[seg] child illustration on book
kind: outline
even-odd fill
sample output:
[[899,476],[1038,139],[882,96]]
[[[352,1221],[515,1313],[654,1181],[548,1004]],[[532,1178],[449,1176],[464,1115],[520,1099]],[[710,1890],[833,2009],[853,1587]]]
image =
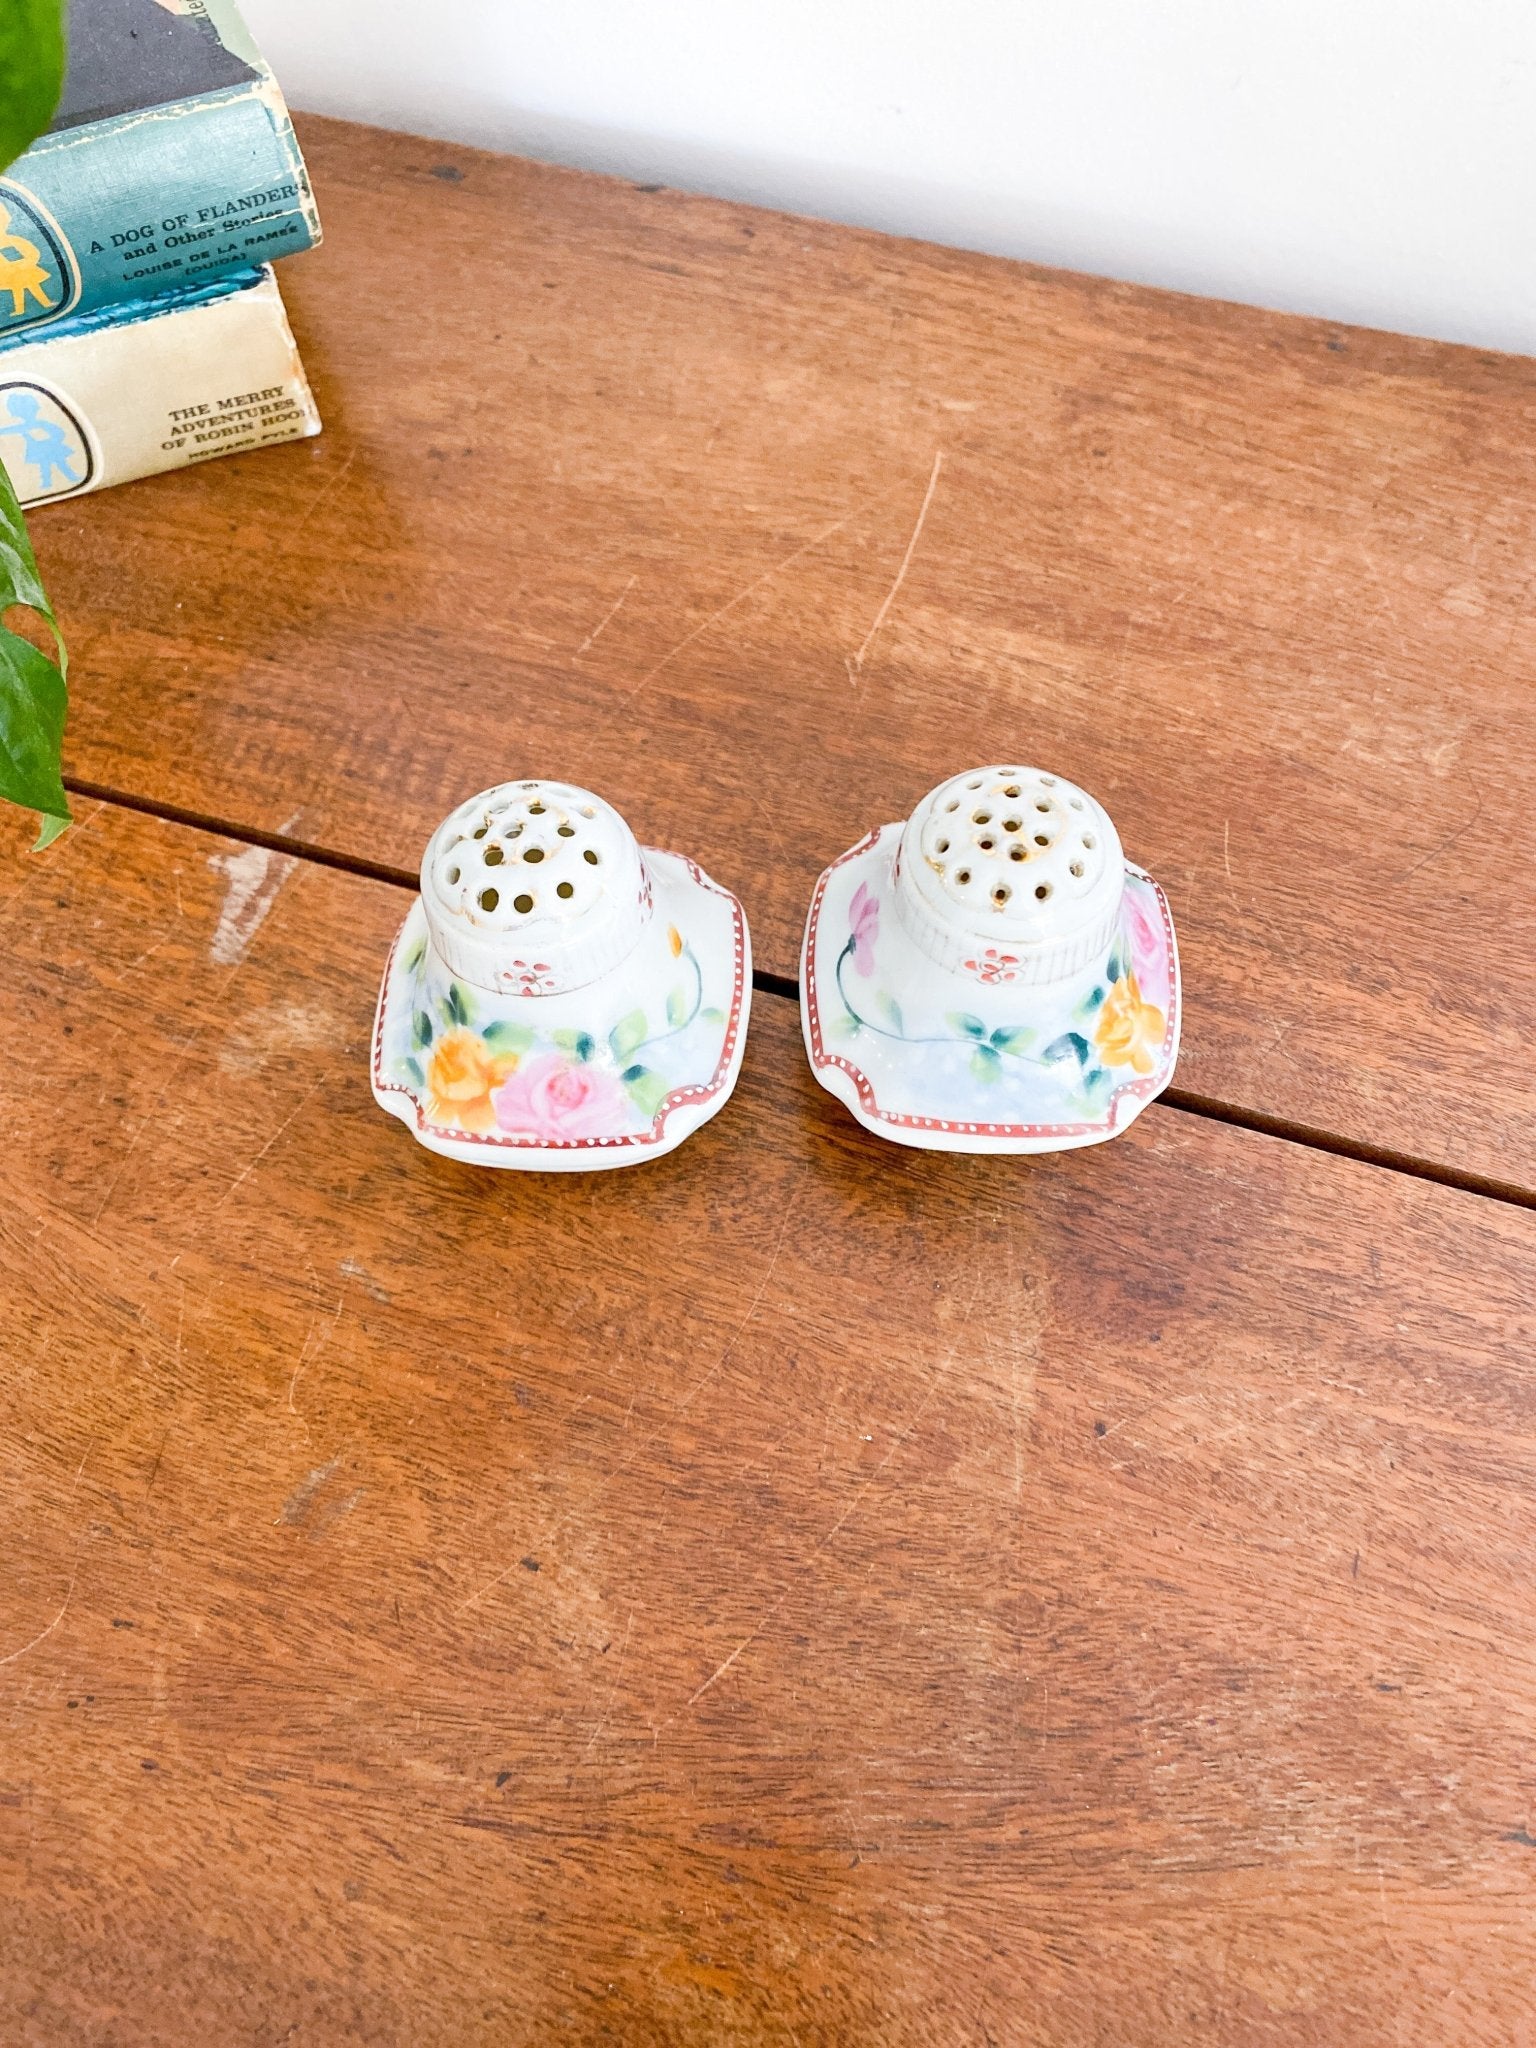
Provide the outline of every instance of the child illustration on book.
[[[74,466],[80,451],[59,421],[41,418],[38,393],[25,388],[11,388],[4,393],[5,412],[0,415],[0,440],[16,437],[23,442],[23,460],[38,473],[34,492],[21,494],[25,500],[48,495],[84,481],[82,472]],[[62,480],[56,485],[55,471]]]
[[41,309],[51,309],[57,302],[46,294],[49,275],[43,264],[39,247],[14,229],[10,210],[0,202],[0,296],[9,293],[12,301],[12,317],[19,320],[28,312],[27,299],[33,296]]

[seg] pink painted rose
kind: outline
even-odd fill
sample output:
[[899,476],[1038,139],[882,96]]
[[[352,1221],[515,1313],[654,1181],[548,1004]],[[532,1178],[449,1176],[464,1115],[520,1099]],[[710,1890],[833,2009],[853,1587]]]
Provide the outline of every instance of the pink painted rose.
[[495,1091],[492,1101],[498,1126],[509,1134],[532,1137],[542,1142],[610,1134],[623,1125],[624,1093],[616,1077],[605,1070],[566,1059],[556,1052],[526,1062]]
[[1146,894],[1133,882],[1128,885],[1123,904],[1123,929],[1130,949],[1130,960],[1143,1000],[1166,1012],[1170,995],[1168,954],[1156,899]]
[[860,975],[867,977],[873,973],[875,965],[874,946],[879,927],[879,902],[861,882],[850,904],[850,915],[853,964]]
[[990,986],[1011,982],[1016,978],[1020,957],[1001,952],[997,948],[989,947],[979,957],[966,959],[963,964],[966,970]]

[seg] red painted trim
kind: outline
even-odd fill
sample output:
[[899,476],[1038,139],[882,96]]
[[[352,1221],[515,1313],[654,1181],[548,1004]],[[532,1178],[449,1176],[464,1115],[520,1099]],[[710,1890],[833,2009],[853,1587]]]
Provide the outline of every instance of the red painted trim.
[[1160,909],[1170,966],[1169,1012],[1160,1057],[1162,1072],[1122,1084],[1109,1098],[1104,1121],[1034,1125],[957,1121],[887,1111],[880,1107],[868,1077],[848,1059],[827,1049],[823,1041],[816,973],[818,924],[828,881],[836,869],[863,856],[876,844],[885,828],[877,828],[822,871],[812,898],[806,938],[804,983],[813,1067],[836,1067],[853,1081],[862,1107],[877,1120],[897,1127],[1003,1138],[1061,1138],[1107,1134],[1116,1130],[1116,1107],[1124,1097],[1151,1099],[1167,1082],[1166,1062],[1176,1041],[1181,992],[1171,914],[1163,891],[1153,878],[1127,864],[1128,871],[1151,884]]
[[649,1129],[626,1134],[551,1140],[507,1134],[481,1134],[429,1121],[413,1088],[383,1078],[382,1068],[385,1009],[396,953],[404,928],[396,935],[386,964],[376,1016],[373,1049],[373,1082],[377,1092],[403,1095],[413,1106],[417,1130],[452,1142],[497,1150],[563,1151],[606,1150],[655,1145],[663,1137],[668,1116],[683,1104],[708,1100],[719,1091],[730,1068],[739,1031],[745,984],[745,919],[742,906],[732,893],[712,881],[688,856],[672,856],[683,859],[695,883],[726,899],[732,905],[734,949],[732,997],[719,1061],[710,1082],[671,1091],[660,1106]]

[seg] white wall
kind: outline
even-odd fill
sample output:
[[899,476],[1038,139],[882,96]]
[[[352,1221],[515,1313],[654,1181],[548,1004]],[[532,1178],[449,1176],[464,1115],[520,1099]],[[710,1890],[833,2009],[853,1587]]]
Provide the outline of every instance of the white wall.
[[1505,349],[1536,351],[1536,0],[771,0],[294,0],[242,0],[247,17],[294,105],[1044,262]]

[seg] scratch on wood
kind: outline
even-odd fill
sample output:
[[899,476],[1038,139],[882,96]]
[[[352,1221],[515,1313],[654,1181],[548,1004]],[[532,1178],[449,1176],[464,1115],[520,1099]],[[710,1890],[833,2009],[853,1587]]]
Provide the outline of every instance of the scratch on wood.
[[910,537],[894,580],[861,645],[849,663],[850,675],[856,679],[862,669],[866,655],[879,632],[901,588],[913,558],[933,499],[943,463],[943,453],[940,449],[935,454],[926,490]]
[[825,526],[760,575],[671,647],[620,701],[619,708],[624,709],[685,649],[765,585],[869,509],[869,503],[864,503]]
[[583,641],[572,656],[573,661],[578,660],[602,634],[624,604],[630,591],[638,579],[638,574],[632,574],[617,600]]

